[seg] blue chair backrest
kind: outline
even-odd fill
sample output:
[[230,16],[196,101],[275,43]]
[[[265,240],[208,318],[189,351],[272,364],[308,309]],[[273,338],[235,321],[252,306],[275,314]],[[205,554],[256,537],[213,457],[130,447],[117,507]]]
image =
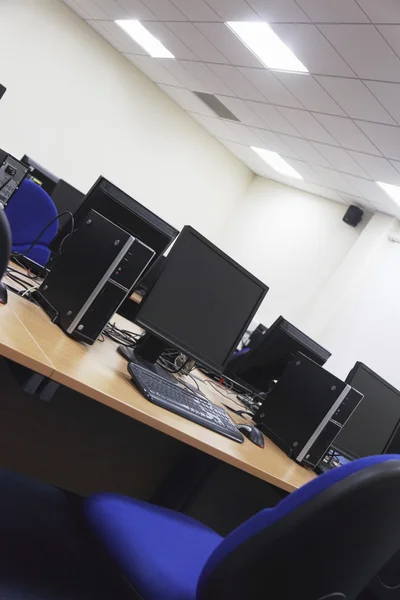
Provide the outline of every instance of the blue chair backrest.
[[287,497],[275,508],[262,511],[249,520],[224,539],[208,560],[200,577],[197,590],[197,600],[220,600],[225,597],[234,600],[269,597],[275,600],[317,600],[339,594],[348,600],[355,598],[400,548],[400,456],[386,455],[358,460],[321,476]]
[[[6,207],[5,211],[10,224],[12,236],[12,251],[24,254],[28,251],[31,245],[37,238],[48,223],[58,215],[57,210],[51,198],[46,191],[29,179],[25,179]],[[55,219],[54,223],[44,232],[39,241],[27,255],[30,259],[42,265],[46,264],[50,257],[50,251],[48,247],[58,231],[58,219]]]

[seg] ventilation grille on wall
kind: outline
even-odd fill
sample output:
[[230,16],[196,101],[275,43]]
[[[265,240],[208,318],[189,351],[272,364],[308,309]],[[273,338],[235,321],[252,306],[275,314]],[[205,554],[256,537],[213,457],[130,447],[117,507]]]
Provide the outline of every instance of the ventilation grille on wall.
[[218,117],[237,122],[241,122],[215,95],[211,94],[202,92],[193,92],[196,96],[212,110]]

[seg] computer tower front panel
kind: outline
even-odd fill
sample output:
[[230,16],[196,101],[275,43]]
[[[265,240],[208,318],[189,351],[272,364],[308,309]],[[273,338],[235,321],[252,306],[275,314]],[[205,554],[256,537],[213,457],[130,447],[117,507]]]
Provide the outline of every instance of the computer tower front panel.
[[254,417],[255,422],[272,440],[290,456],[298,462],[314,468],[322,457],[362,398],[361,394],[299,352],[293,359]]
[[54,263],[50,272],[37,292],[37,300],[61,327],[67,333],[76,339],[89,343],[95,342],[102,330],[154,256],[153,250],[92,209],[83,224],[72,236],[70,240],[65,240],[63,252]]

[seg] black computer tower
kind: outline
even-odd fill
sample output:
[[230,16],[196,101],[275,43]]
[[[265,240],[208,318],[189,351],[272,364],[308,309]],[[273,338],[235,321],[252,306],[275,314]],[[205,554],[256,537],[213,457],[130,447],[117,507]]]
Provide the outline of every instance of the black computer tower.
[[36,294],[36,299],[57,324],[68,334],[76,339],[90,344],[94,343],[109,320],[126,297],[154,256],[154,251],[97,212],[92,209],[85,221],[69,240],[65,240],[62,253],[55,262],[50,272]]
[[299,463],[314,469],[364,396],[302,354],[297,353],[254,417],[256,423],[278,446]]
[[0,149],[0,204],[3,208],[6,207],[11,198],[25,178],[28,172],[28,168],[15,158],[3,150]]

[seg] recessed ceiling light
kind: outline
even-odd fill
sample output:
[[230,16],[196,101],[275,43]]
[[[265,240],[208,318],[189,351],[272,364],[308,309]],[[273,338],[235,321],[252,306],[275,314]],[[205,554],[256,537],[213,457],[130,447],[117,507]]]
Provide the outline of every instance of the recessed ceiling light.
[[303,177],[292,167],[277,153],[260,148],[254,147],[250,148],[257,154],[276,171],[284,175],[299,179],[303,179]]
[[400,205],[400,187],[395,185],[385,183],[381,182],[376,182],[388,195],[390,197],[398,204]]
[[175,58],[173,54],[156,38],[137,20],[116,20],[115,23],[127,33],[130,37],[153,57],[156,58]]
[[293,53],[282,41],[267,23],[259,22],[226,22],[226,24],[241,40],[261,61],[266,66],[271,69],[278,70],[307,73],[308,70]]

